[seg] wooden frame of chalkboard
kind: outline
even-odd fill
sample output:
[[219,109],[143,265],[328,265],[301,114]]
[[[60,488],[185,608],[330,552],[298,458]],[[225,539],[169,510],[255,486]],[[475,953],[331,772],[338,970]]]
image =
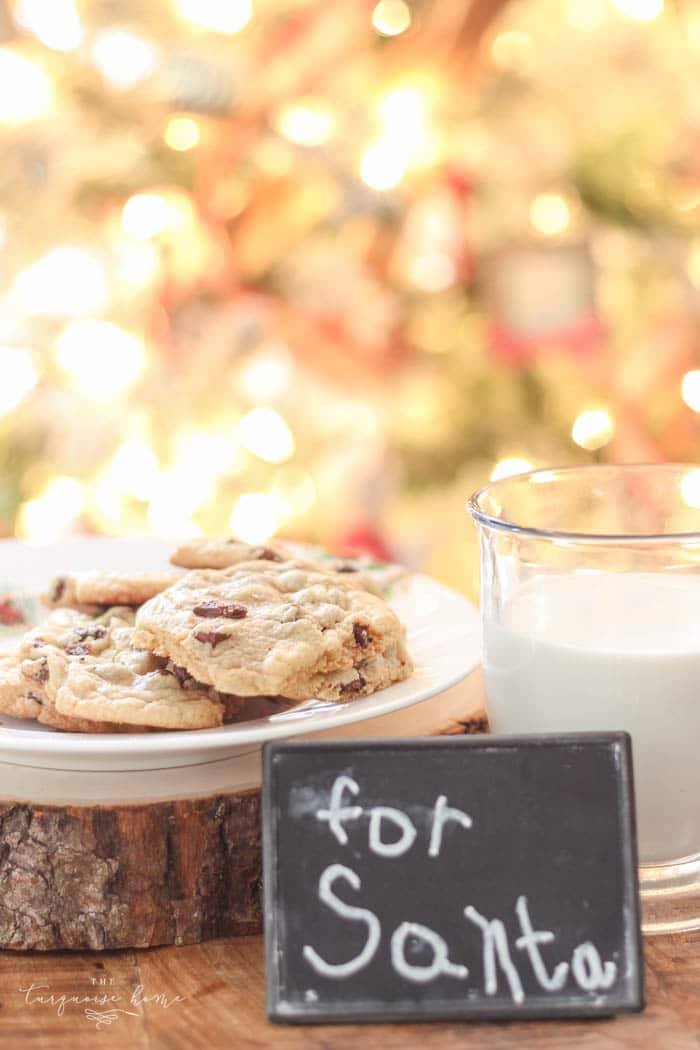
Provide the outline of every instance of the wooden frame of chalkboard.
[[[644,1009],[631,749],[627,733],[580,733],[563,735],[275,742],[264,745],[263,810],[264,907],[268,1018],[279,1023],[338,1023],[607,1016]],[[349,979],[337,980],[342,967],[366,954],[378,926],[381,931],[366,966]],[[440,805],[440,850],[435,854],[435,827]],[[367,849],[372,835],[384,852],[379,857]],[[411,840],[401,859],[396,845]],[[343,783],[335,800],[331,797],[339,777]]]

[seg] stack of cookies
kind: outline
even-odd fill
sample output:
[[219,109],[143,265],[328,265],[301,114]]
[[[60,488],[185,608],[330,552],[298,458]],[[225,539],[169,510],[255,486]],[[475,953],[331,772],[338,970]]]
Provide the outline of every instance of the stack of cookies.
[[367,695],[410,675],[412,667],[401,622],[379,593],[373,579],[350,561],[309,561],[280,544],[257,548],[231,539],[188,542],[174,553],[172,573],[91,573],[63,575],[52,582],[44,601],[52,608],[46,620],[23,636],[18,652],[0,658],[0,711],[16,717],[35,719],[54,728],[77,732],[111,732],[157,729],[201,729],[251,717],[255,698],[272,697],[287,706],[309,699],[340,701]]

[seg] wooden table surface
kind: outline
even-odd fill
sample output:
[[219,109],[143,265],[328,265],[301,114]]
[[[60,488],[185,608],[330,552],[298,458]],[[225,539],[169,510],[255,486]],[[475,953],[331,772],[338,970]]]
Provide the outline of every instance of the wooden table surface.
[[[241,1050],[264,1047],[298,1050],[351,1050],[381,1046],[383,1050],[571,1050],[698,1050],[700,1046],[700,934],[646,940],[647,1008],[642,1014],[604,1020],[503,1023],[443,1023],[370,1026],[282,1026],[269,1024],[265,1019],[262,938],[219,939],[202,945],[100,953],[0,954],[0,1048],[7,1050],[143,1050]],[[104,1005],[69,1000],[104,995],[116,997]],[[63,1010],[60,996],[68,997]]]
[[[501,1023],[445,1023],[412,1025],[284,1026],[268,1024],[265,1014],[263,945],[261,937],[225,938],[191,946],[105,952],[18,953],[0,950],[0,1050],[187,1050],[245,1050],[262,1047],[291,1050],[351,1050],[381,1046],[383,1050],[586,1050],[700,1050],[700,933],[645,940],[647,1008],[643,1013],[604,1020]],[[481,698],[479,676],[473,676],[474,699],[468,706],[471,711]],[[465,727],[457,722],[442,731],[463,732]],[[114,996],[101,1004],[93,999]]]

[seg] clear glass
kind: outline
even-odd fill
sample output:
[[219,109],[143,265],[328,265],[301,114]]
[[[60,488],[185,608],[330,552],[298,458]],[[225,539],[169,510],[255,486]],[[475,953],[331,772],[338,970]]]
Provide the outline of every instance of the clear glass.
[[481,598],[484,634],[483,667],[488,714],[493,732],[509,733],[625,730],[632,734],[644,933],[700,929],[700,468],[691,465],[660,464],[656,465],[602,465],[537,471],[494,482],[473,495],[467,506],[480,532]]

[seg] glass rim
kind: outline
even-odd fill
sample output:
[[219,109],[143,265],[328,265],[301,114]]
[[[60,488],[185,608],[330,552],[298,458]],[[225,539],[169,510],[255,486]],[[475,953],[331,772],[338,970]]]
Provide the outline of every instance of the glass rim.
[[534,538],[568,541],[572,543],[633,545],[637,544],[700,543],[700,531],[652,533],[591,533],[552,529],[524,525],[487,514],[478,504],[482,497],[508,485],[531,482],[539,477],[543,483],[561,474],[599,474],[627,471],[646,471],[650,473],[676,473],[700,470],[700,464],[675,462],[653,463],[596,463],[540,468],[491,481],[473,492],[466,504],[467,511],[478,524],[509,533]]

